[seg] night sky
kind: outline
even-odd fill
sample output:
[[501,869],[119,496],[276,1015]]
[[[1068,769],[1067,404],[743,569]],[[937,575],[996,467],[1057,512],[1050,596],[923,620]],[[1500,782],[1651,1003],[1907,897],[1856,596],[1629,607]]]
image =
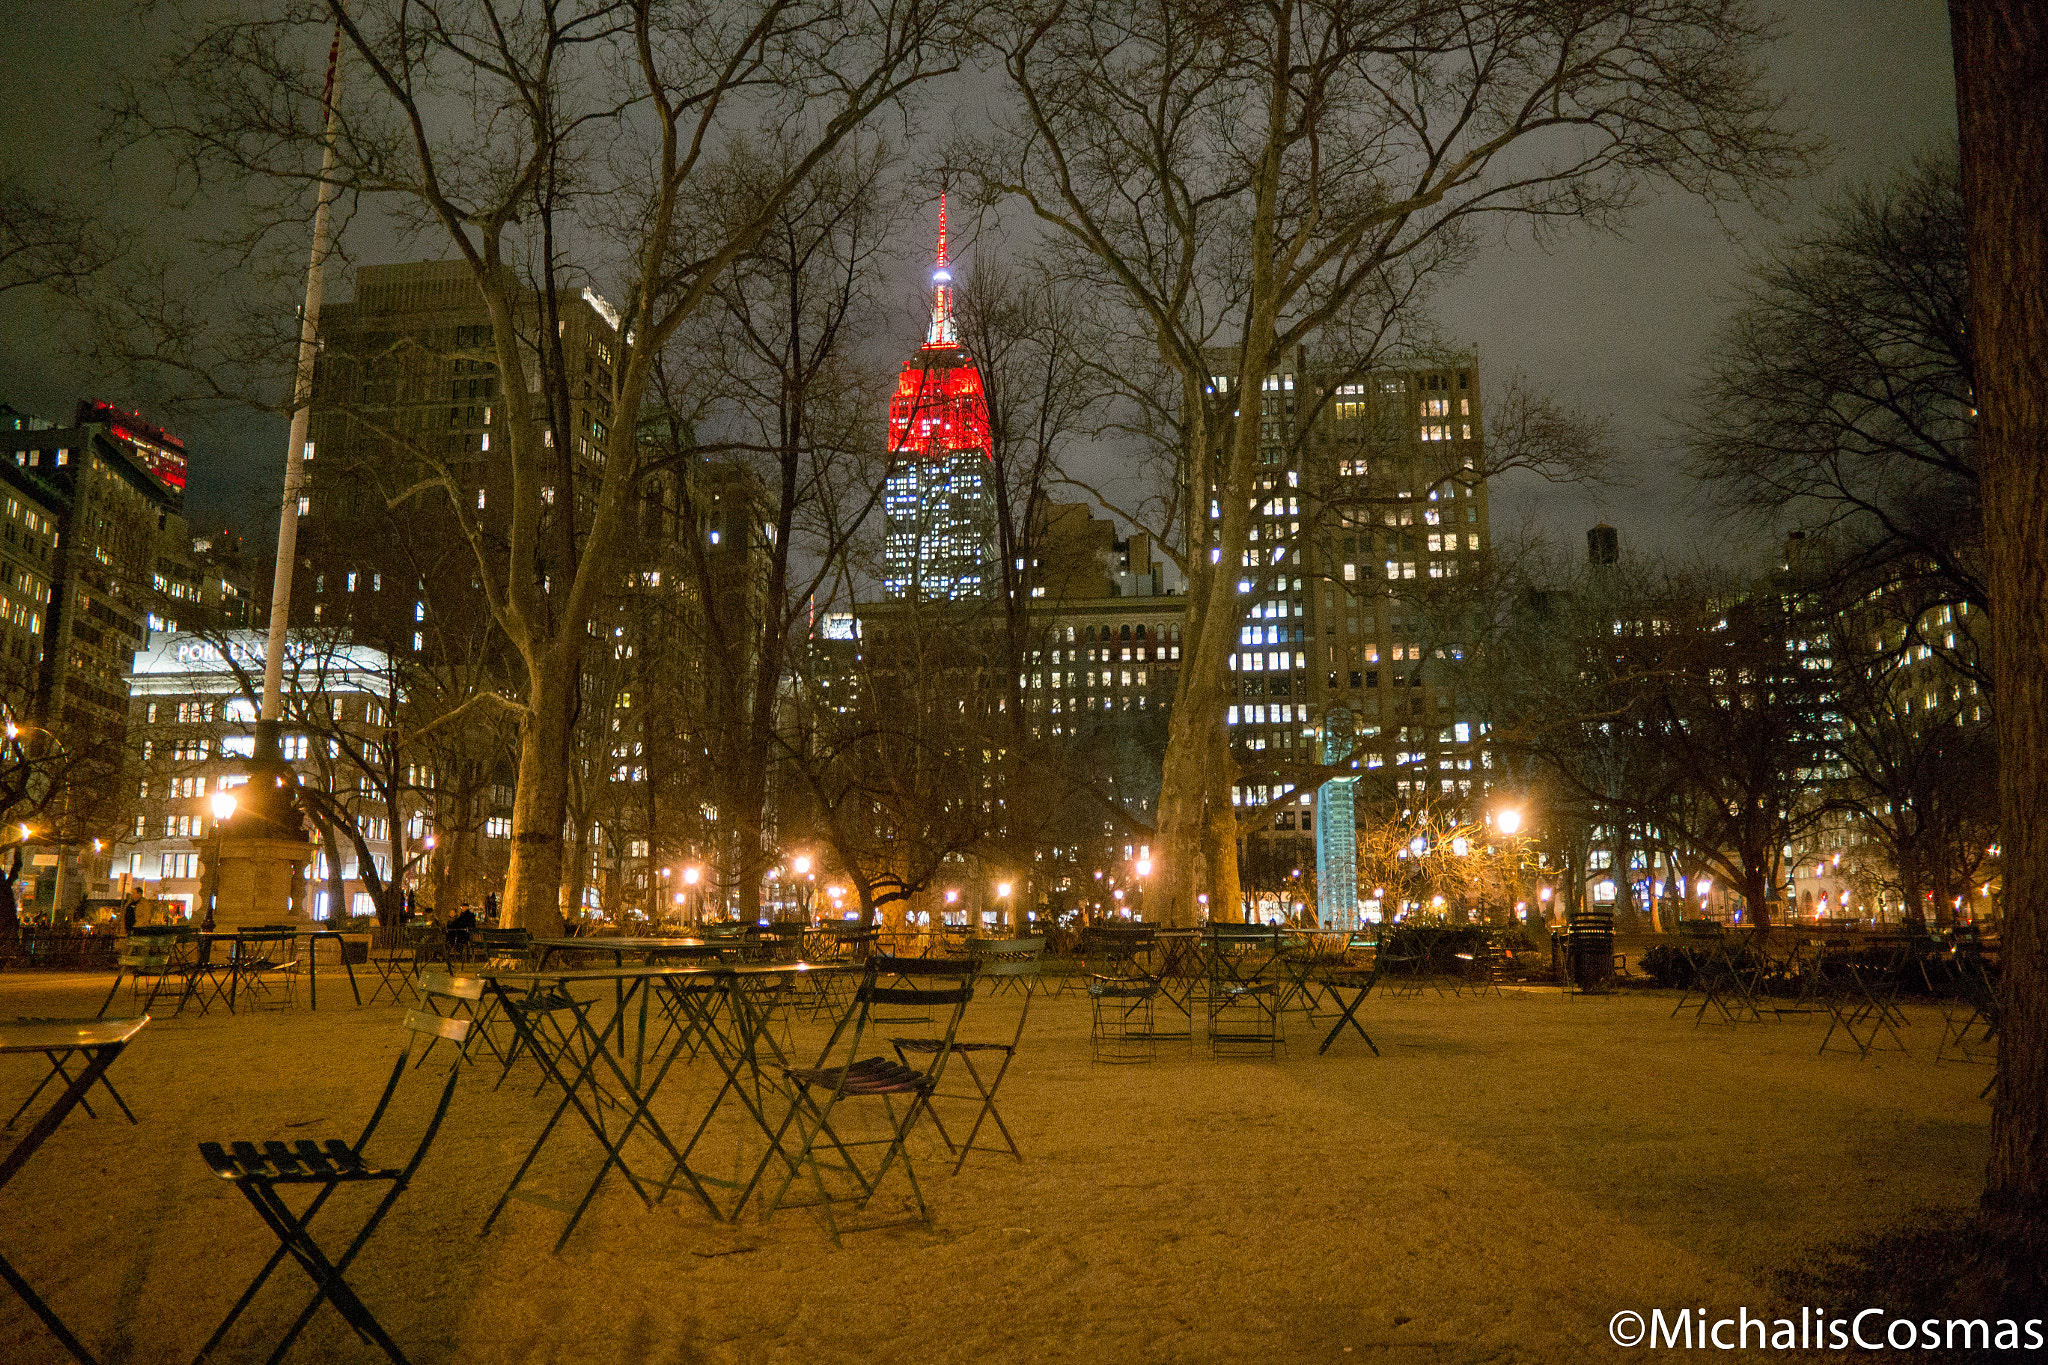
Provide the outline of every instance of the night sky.
[[[1831,144],[1831,164],[1798,186],[1776,224],[1739,205],[1715,211],[1676,192],[1641,207],[1623,238],[1582,233],[1547,250],[1512,232],[1493,243],[1474,269],[1439,293],[1434,316],[1445,339],[1475,348],[1490,388],[1517,369],[1571,403],[1612,416],[1633,486],[1590,490],[1510,483],[1495,490],[1495,531],[1526,522],[1572,545],[1599,519],[1618,525],[1627,548],[1752,560],[1771,537],[1723,524],[1679,471],[1678,420],[1752,252],[1803,223],[1847,185],[1883,178],[1921,153],[1942,149],[1954,138],[1953,91],[1945,7],[1928,0],[1799,0],[1771,62],[1796,121]],[[178,214],[157,212],[163,179],[143,158],[125,157],[113,182],[101,172],[97,91],[106,72],[135,71],[151,37],[104,0],[45,0],[13,7],[0,64],[0,146],[16,174],[113,207],[147,234],[173,234]],[[96,364],[62,305],[19,294],[0,299],[0,400],[63,421],[85,393],[133,403],[149,396]],[[281,478],[282,424],[218,414],[169,417],[194,448],[193,518],[201,527],[232,519],[259,522],[264,493]],[[905,253],[906,290],[929,268],[921,249]],[[920,244],[930,233],[921,213],[911,240]]]

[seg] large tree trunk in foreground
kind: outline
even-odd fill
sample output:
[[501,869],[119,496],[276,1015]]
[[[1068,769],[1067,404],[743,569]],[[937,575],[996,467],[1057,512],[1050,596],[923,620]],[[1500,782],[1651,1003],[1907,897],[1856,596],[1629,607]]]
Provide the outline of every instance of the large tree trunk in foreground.
[[2048,11],[2034,0],[1950,0],[1966,208],[1981,485],[1992,614],[1992,670],[1996,688],[2003,887],[2003,1010],[1984,1211],[1995,1229],[2013,1240],[2012,1267],[2038,1287],[2048,1246],[2048,962],[2043,962],[2048,913],[2048,675],[2041,665],[2048,652],[2048,351],[2048,55]]
[[572,726],[575,668],[552,658],[531,671],[532,685],[527,708],[519,717],[519,776],[512,815],[512,845],[500,922],[506,927],[525,927],[539,937],[561,933],[562,829],[567,797],[566,740]]

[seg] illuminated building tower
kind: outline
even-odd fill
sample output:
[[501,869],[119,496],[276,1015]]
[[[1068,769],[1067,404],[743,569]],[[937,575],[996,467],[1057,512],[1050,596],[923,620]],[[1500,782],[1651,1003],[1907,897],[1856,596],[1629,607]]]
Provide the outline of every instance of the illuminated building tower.
[[993,591],[994,538],[993,464],[982,379],[974,359],[960,346],[952,317],[951,278],[947,265],[944,196],[940,206],[934,308],[926,342],[903,368],[889,411],[891,466],[885,491],[884,589],[891,599],[948,600],[980,598]]

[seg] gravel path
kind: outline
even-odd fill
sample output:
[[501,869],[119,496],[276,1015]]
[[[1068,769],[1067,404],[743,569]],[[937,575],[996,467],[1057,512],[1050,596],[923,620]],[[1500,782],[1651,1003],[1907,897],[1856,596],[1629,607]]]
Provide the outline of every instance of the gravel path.
[[[1348,1036],[1319,1058],[1320,1029],[1289,1018],[1290,1047],[1278,1061],[1212,1060],[1203,1046],[1165,1044],[1149,1066],[1092,1065],[1083,997],[1039,999],[1001,1105],[1028,1160],[978,1156],[955,1178],[928,1140],[920,1166],[935,1226],[848,1235],[841,1251],[803,1211],[723,1225],[684,1195],[649,1211],[614,1177],[559,1257],[560,1215],[520,1202],[485,1236],[481,1224],[552,1103],[476,1070],[460,1081],[444,1135],[351,1278],[414,1362],[433,1362],[1024,1362],[1559,1361],[1616,1357],[1606,1326],[1618,1309],[1770,1307],[1767,1275],[1827,1241],[1881,1230],[1917,1208],[1961,1208],[1975,1199],[1987,1146],[1986,1068],[1932,1062],[1939,1017],[1915,1011],[1908,1056],[1815,1055],[1823,1022],[1696,1027],[1659,991],[1586,999],[1512,989],[1502,998],[1373,999],[1360,1014],[1384,1056]],[[323,990],[323,1011],[156,1020],[111,1073],[142,1123],[74,1115],[0,1198],[0,1249],[109,1363],[189,1359],[274,1244],[237,1193],[209,1175],[194,1149],[199,1140],[356,1136],[401,1044],[398,1009],[337,1007],[346,989]],[[0,1017],[91,1013],[107,978],[11,972],[0,977]],[[305,1279],[287,1267],[239,1326],[224,1359],[256,1359],[306,1300]],[[596,1167],[596,1145],[579,1129],[552,1143],[538,1173],[552,1193],[578,1192]],[[59,1357],[22,1306],[0,1289],[0,1360],[24,1364]],[[410,1075],[377,1154],[408,1152],[441,1062]],[[290,1358],[299,1362],[379,1359],[325,1309]],[[716,1074],[702,1062],[675,1071],[661,1097],[664,1123],[689,1130]],[[964,1036],[1009,1036],[1015,1005],[977,1002]],[[4,1058],[0,1081],[10,1109],[36,1077],[34,1059]],[[738,1138],[720,1131],[708,1141],[737,1161]]]

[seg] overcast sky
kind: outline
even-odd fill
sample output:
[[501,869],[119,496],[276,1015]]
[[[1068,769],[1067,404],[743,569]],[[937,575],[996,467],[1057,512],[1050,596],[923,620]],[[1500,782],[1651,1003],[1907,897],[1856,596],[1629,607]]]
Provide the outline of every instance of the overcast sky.
[[[1516,370],[1575,405],[1612,416],[1633,486],[1592,490],[1515,483],[1495,489],[1496,528],[1532,518],[1544,531],[1581,547],[1584,528],[1604,519],[1620,528],[1625,546],[1646,550],[1725,546],[1731,558],[1753,558],[1762,540],[1721,523],[1679,472],[1678,424],[1689,392],[1739,288],[1748,255],[1803,223],[1847,185],[1885,177],[1918,154],[1946,147],[1956,135],[1946,9],[1932,0],[1799,0],[1786,14],[1786,36],[1772,55],[1772,73],[1800,124],[1827,139],[1833,157],[1824,172],[1796,188],[1781,222],[1771,223],[1739,207],[1721,214],[1675,192],[1640,209],[1623,237],[1582,234],[1545,250],[1519,235],[1497,240],[1469,273],[1441,292],[1434,312],[1444,337],[1475,349],[1489,389]],[[146,212],[151,192],[146,166],[120,187],[95,183],[96,94],[108,73],[129,70],[148,40],[106,0],[44,0],[10,7],[9,40],[0,55],[0,156],[31,183],[68,186],[84,196],[113,195],[128,213]],[[134,400],[64,339],[66,319],[48,299],[0,298],[0,400],[65,421],[81,395]],[[193,449],[193,515],[199,525],[245,516],[280,479],[283,436],[268,423],[215,419],[184,424]],[[930,230],[922,215],[910,232],[921,242]]]

